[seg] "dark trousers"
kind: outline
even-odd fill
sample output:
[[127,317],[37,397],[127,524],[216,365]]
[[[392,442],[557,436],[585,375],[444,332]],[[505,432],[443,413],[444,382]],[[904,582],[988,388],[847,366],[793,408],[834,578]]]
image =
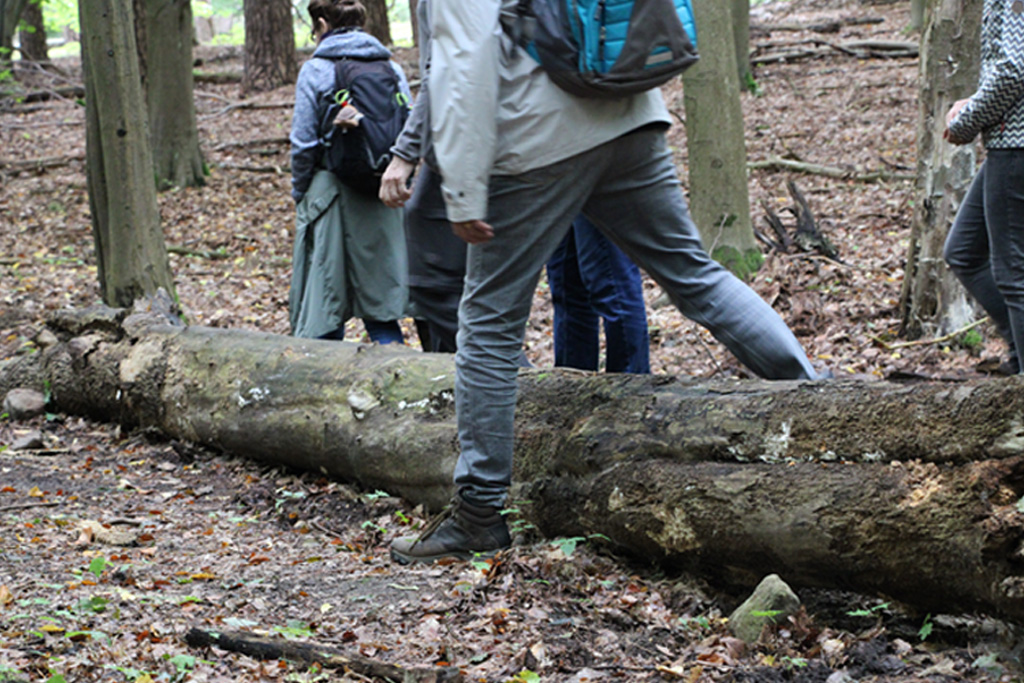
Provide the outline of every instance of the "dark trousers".
[[1024,344],[1024,149],[1000,150],[988,150],[988,156],[975,178],[961,206],[945,245],[944,258],[963,285],[985,310],[1009,345],[1010,361],[1020,369],[1018,351]]
[[599,324],[603,320],[606,344],[606,372],[650,373],[648,329],[641,276],[638,267],[588,220],[581,215],[574,220],[573,226],[547,263],[548,280],[554,308],[554,347],[555,365],[597,371],[599,363]]

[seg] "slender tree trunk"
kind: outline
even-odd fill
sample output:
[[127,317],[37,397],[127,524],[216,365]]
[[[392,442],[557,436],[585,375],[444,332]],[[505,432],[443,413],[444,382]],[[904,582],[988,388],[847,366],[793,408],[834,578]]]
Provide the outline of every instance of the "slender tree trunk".
[[417,12],[418,0],[409,0],[409,9],[412,28],[413,39],[414,45],[419,46],[418,23],[418,16]]
[[392,40],[388,15],[388,0],[363,0],[367,11],[367,17],[366,28],[367,32],[376,37],[385,45],[392,45]]
[[973,0],[932,0],[926,26],[922,36],[918,131],[918,177],[914,215],[901,301],[904,334],[913,338],[926,334],[943,334],[962,327],[976,316],[967,294],[943,261],[944,243],[961,202],[969,187],[978,163],[975,145],[955,146],[942,140],[947,112],[955,101],[969,96],[977,86],[980,51],[981,5]]
[[191,3],[187,0],[145,0],[148,65],[147,93],[150,133],[158,188],[197,186],[204,184],[205,180],[203,159],[199,145],[193,91],[192,50],[193,29]]
[[131,0],[91,0],[78,4],[82,35],[82,61],[86,84],[87,148],[87,179],[100,287],[103,300],[113,305],[127,306],[137,298],[163,288],[173,296],[174,288],[161,228],[152,173],[153,165],[144,99],[139,70],[134,21]]
[[13,39],[26,4],[28,0],[0,0],[0,62],[9,61],[12,57]]
[[45,28],[42,4],[42,0],[30,0],[23,10],[22,23],[26,28],[19,30],[19,38],[21,59],[36,62],[44,62],[48,60],[47,38]]
[[928,0],[911,0],[911,21],[910,28],[913,30],[919,30],[923,28],[925,16]]
[[244,0],[245,36],[243,91],[256,91],[269,90],[295,82],[298,70],[295,54],[294,33],[292,29],[292,10],[290,0]]
[[[1024,380],[1018,377],[961,383],[701,381],[664,377],[555,371],[521,372],[517,400],[514,486],[509,499],[546,536],[604,535],[617,550],[689,569],[720,583],[752,585],[772,571],[795,583],[880,592],[934,612],[981,610],[1024,619],[1024,515],[1017,508],[1024,491]],[[55,409],[159,429],[169,437],[402,495],[411,502],[436,507],[450,497],[457,447],[453,400],[454,364],[451,355],[209,328],[173,326],[151,301],[147,314],[105,309],[56,313],[43,351],[0,363],[0,396],[10,388],[9,375],[23,386],[49,384]],[[27,380],[29,365],[38,367],[35,380]]]
[[745,92],[752,80],[752,72],[750,64],[750,0],[733,0],[733,30],[740,89]]
[[760,267],[763,258],[755,240],[750,217],[743,118],[735,55],[731,3],[718,0],[695,0],[694,9],[701,60],[683,75],[691,209],[706,248],[712,256],[745,280]]

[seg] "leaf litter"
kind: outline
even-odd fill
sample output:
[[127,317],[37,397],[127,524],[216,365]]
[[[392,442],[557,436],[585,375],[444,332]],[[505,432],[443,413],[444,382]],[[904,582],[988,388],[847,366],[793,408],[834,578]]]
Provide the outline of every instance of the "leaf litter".
[[[647,561],[613,556],[598,539],[540,541],[527,532],[497,561],[404,569],[387,560],[387,543],[423,524],[423,514],[380,492],[364,492],[311,475],[283,471],[77,418],[51,416],[21,423],[0,419],[0,445],[31,429],[44,435],[49,454],[0,450],[0,681],[274,681],[369,680],[355,673],[302,668],[213,649],[192,651],[181,639],[190,628],[245,631],[330,646],[408,667],[455,665],[468,681],[958,681],[1017,680],[1020,674],[1011,626],[980,617],[916,615],[877,598],[824,590],[798,589],[806,609],[748,646],[730,636],[725,617],[746,595],[730,595]],[[975,377],[978,361],[1005,353],[992,328],[983,323],[980,345],[929,344],[893,350],[876,341],[895,338],[913,201],[912,181],[870,183],[757,169],[751,173],[751,208],[760,222],[762,200],[780,210],[788,200],[784,181],[795,179],[847,266],[818,257],[771,254],[751,284],[790,324],[815,361],[843,375],[880,379],[898,371],[928,376]],[[201,141],[212,172],[205,187],[163,192],[159,201],[181,303],[191,323],[285,333],[294,208],[288,193],[287,150],[290,109],[230,109],[223,104],[240,100],[236,85],[197,85]],[[780,157],[858,170],[915,169],[916,59],[859,60],[840,55],[756,69],[762,95],[743,97],[750,160]],[[0,191],[0,358],[33,351],[32,338],[49,311],[97,303],[98,291],[83,164],[73,160],[66,166],[4,175]],[[743,369],[706,333],[661,302],[658,286],[646,281],[654,372],[700,376],[743,375]],[[84,112],[71,101],[58,101],[39,108],[12,106],[0,111],[3,162],[84,154]],[[839,38],[906,40],[907,4],[798,0],[755,7],[755,22],[769,24],[867,16],[883,17],[883,23],[846,25]],[[552,364],[551,305],[542,279],[527,332],[527,354],[538,367]],[[685,180],[685,135],[677,124],[669,135]],[[681,115],[681,90],[668,87],[665,101]],[[289,87],[257,97],[260,102],[289,100]],[[205,56],[220,70],[240,66],[211,53]],[[396,52],[415,78],[415,52]],[[360,323],[348,325],[349,339],[364,338]],[[59,66],[75,75],[76,62]],[[785,40],[814,38],[798,32]]]

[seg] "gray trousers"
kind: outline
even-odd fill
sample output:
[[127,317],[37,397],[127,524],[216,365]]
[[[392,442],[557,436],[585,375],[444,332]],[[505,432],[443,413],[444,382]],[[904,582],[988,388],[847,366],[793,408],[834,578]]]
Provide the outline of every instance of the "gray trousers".
[[491,242],[469,246],[465,287],[460,305],[456,385],[456,408],[461,451],[453,479],[461,494],[472,503],[501,507],[511,480],[517,360],[540,271],[580,211],[658,283],[684,315],[702,325],[758,376],[775,379],[812,379],[818,377],[801,346],[782,319],[757,294],[706,254],[686,205],[662,128],[647,127],[561,162],[519,175],[491,177],[488,221],[496,232]]
[[945,244],[944,258],[963,285],[988,314],[1009,346],[1010,362],[1019,364],[1018,351],[1024,344],[1024,149],[995,149],[989,150],[986,160],[977,174],[959,210]]

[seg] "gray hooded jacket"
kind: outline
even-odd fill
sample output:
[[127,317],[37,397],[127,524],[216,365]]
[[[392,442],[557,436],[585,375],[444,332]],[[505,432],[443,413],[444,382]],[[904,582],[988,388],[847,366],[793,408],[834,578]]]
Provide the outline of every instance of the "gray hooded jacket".
[[[327,35],[317,47],[313,55],[301,68],[296,87],[295,107],[290,138],[292,154],[292,197],[299,202],[309,187],[323,152],[320,139],[328,106],[328,98],[335,88],[334,59],[346,57],[364,59],[382,58],[390,60],[391,52],[372,36],[360,30],[353,30],[348,32]],[[396,63],[391,64],[399,77],[401,90],[411,99],[411,94],[404,73]]]

